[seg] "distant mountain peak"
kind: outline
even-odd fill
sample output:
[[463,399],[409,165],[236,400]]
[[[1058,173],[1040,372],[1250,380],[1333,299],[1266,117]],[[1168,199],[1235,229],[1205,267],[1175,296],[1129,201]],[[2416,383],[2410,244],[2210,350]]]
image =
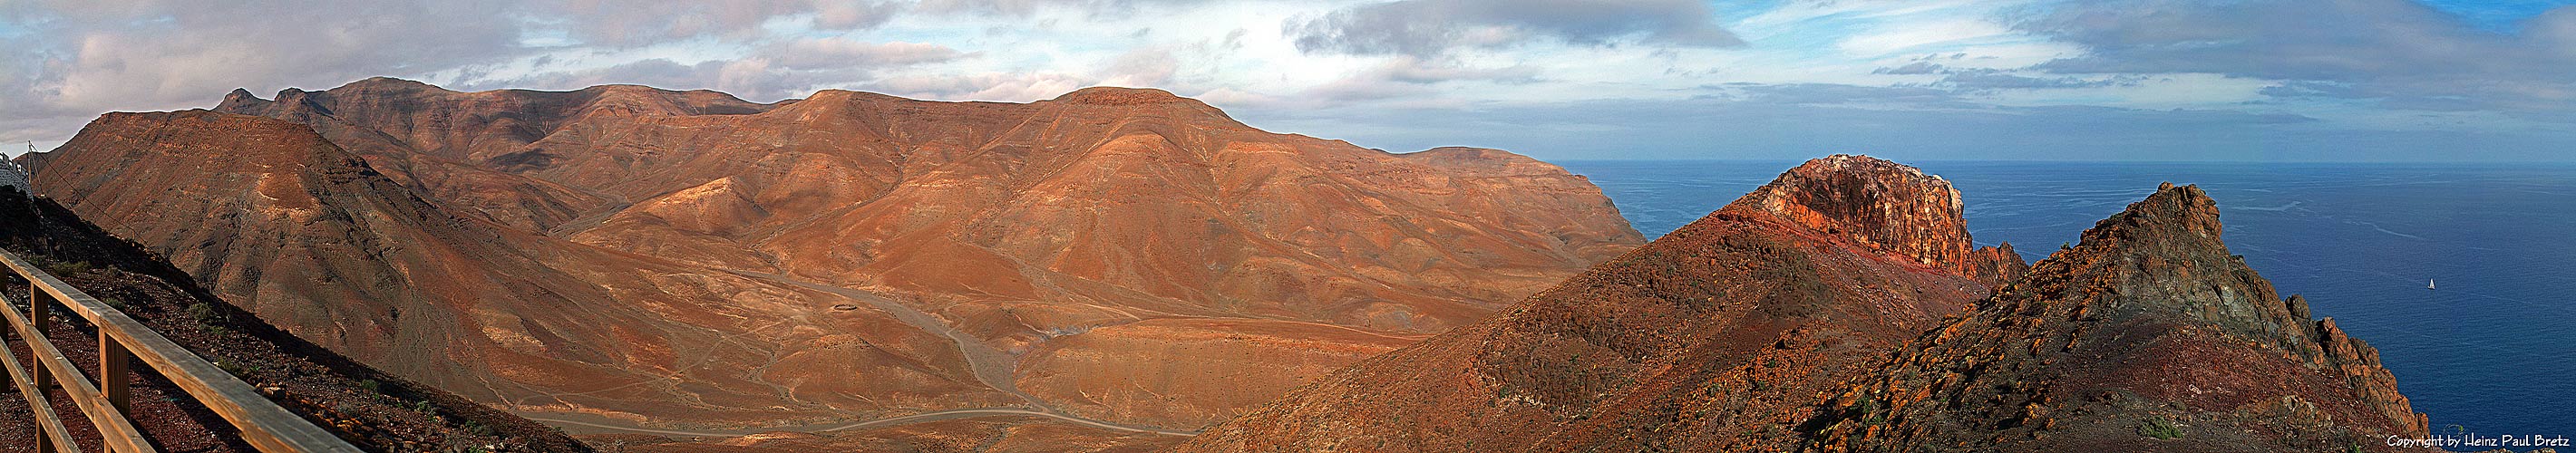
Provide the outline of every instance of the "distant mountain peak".
[[1129,106],[1196,102],[1164,90],[1148,88],[1102,87],[1083,88],[1060,96],[1051,101],[1078,104]]

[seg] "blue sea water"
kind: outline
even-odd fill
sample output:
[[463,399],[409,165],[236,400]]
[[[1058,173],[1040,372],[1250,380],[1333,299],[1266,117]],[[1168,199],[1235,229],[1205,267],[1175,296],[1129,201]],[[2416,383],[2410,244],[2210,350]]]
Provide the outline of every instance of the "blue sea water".
[[[2318,317],[2332,317],[2352,335],[2374,345],[2417,411],[2427,413],[2436,434],[2464,428],[2481,436],[2540,434],[2576,438],[2576,165],[2503,165],[1976,162],[1918,162],[1916,166],[1952,181],[1962,192],[1971,234],[1983,245],[2007,240],[2033,262],[2078,237],[2085,228],[2153,192],[2159,182],[2200,185],[2220,206],[2227,245],[2285,294],[2304,294]],[[1637,229],[1651,237],[1669,233],[1768,181],[1797,162],[1707,161],[1572,161],[1562,165],[1600,185]],[[2426,290],[2427,280],[2438,281],[2440,290]]]

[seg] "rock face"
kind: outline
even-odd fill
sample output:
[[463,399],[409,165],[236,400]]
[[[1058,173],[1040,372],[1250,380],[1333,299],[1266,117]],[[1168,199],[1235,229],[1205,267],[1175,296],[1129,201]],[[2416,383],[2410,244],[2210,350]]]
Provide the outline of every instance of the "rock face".
[[[372,79],[325,91],[286,90],[269,100],[238,90],[213,111],[107,115],[59,151],[30,158],[39,191],[164,254],[223,296],[286,329],[370,363],[519,411],[584,413],[653,424],[784,424],[841,421],[942,409],[1033,404],[1114,422],[1187,428],[1224,419],[1325,369],[1473,320],[1643,242],[1594,185],[1559,168],[1501,151],[1458,148],[1395,155],[1334,141],[1253,130],[1205,104],[1156,90],[1093,88],[1030,104],[927,102],[839,90],[767,105],[719,93],[611,85],[567,92],[457,92],[406,80]],[[1193,350],[1311,361],[1306,367],[1273,367],[1242,360],[1174,360]]]
[[1922,173],[1919,169],[1863,156],[1836,155],[1807,162],[1738,200],[1736,204],[1754,207],[1814,230],[1832,234],[1929,266],[1941,267],[1998,286],[2018,278],[2026,265],[2006,244],[1998,247],[1975,248],[1963,221],[1961,195],[1942,178]]
[[2332,320],[2310,321],[2304,299],[2277,297],[2271,285],[2225,249],[2215,206],[2197,187],[2169,185],[2084,233],[2082,243],[2036,264],[2027,278],[2002,289],[1969,312],[1924,335],[1875,380],[1838,395],[1812,426],[1820,429],[1813,447],[1822,451],[2080,451],[2109,448],[2175,451],[2310,451],[2383,450],[2387,436],[2422,438],[2426,430],[2424,416],[2413,412],[2370,346],[2337,330]]
[[1888,351],[1989,291],[1968,268],[2017,269],[2021,263],[1967,265],[1971,261],[2013,256],[1975,254],[1958,217],[1957,193],[1947,182],[1901,165],[1860,156],[1837,156],[1808,162],[1713,214],[1533,297],[1509,312],[1336,372],[1238,419],[1210,429],[1183,449],[1191,451],[1406,451],[1568,450],[1777,451],[1798,448],[1798,437],[1787,428],[1816,414],[1816,395],[1828,395],[1868,378]]

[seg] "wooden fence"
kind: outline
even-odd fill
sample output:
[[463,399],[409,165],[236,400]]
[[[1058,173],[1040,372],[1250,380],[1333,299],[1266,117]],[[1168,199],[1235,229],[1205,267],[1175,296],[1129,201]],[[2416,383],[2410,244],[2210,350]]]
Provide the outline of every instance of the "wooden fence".
[[[29,282],[23,311],[17,301],[0,305],[0,317],[5,317],[8,329],[0,329],[0,346],[6,346],[11,337],[23,340],[32,354],[33,367],[25,366],[11,353],[0,353],[0,365],[8,370],[2,378],[27,398],[41,433],[35,440],[36,452],[76,452],[80,451],[48,399],[48,389],[60,388],[102,437],[105,450],[112,453],[154,452],[158,451],[130,421],[130,364],[139,361],[183,390],[187,397],[210,409],[238,429],[243,441],[263,452],[356,452],[360,450],[322,428],[264,398],[254,388],[119,311],[74,288],[15,255],[0,250],[0,259],[13,274]],[[54,346],[45,335],[56,304],[97,328],[98,380],[92,381]]]

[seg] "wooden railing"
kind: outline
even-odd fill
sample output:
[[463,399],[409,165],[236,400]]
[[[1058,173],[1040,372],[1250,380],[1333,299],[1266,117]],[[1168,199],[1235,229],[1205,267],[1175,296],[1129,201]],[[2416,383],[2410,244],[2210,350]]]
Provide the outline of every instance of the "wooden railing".
[[[138,360],[184,391],[186,395],[232,424],[246,443],[264,452],[356,452],[360,450],[318,426],[264,398],[252,387],[119,311],[79,291],[15,255],[0,250],[0,261],[30,285],[24,313],[14,303],[0,305],[0,317],[5,317],[9,328],[0,330],[0,347],[12,336],[23,339],[32,354],[33,367],[22,366],[13,353],[0,348],[0,366],[7,367],[7,378],[29,402],[41,432],[35,441],[37,452],[80,451],[47,398],[47,388],[60,388],[96,428],[111,453],[137,453],[158,451],[130,421],[129,364]],[[56,303],[97,328],[99,380],[93,383],[44,336]]]

